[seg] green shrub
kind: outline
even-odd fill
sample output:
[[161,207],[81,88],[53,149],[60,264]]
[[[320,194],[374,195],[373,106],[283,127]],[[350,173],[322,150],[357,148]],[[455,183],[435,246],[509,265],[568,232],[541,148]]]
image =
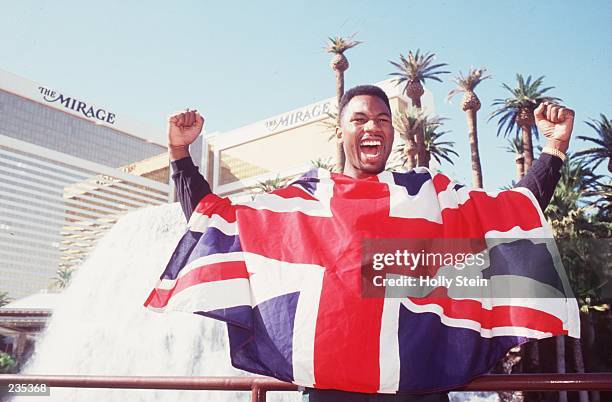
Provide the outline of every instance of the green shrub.
[[8,354],[3,352],[0,352],[0,374],[4,374],[13,373],[13,371],[16,367],[16,362],[11,355]]

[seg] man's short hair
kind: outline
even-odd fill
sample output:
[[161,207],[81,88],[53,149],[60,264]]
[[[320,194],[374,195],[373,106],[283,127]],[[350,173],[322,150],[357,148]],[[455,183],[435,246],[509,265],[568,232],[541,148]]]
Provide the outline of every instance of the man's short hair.
[[380,87],[373,85],[359,85],[348,90],[342,97],[339,105],[338,118],[338,123],[341,120],[343,112],[346,106],[354,96],[367,95],[374,96],[379,98],[385,103],[391,113],[390,103],[386,94]]

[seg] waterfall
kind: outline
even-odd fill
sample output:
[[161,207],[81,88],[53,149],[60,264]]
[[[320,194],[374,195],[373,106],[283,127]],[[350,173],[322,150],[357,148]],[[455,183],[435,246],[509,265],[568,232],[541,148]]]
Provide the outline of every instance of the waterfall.
[[[184,217],[178,203],[141,209],[126,215],[101,239],[87,260],[74,274],[70,286],[62,293],[60,301],[45,331],[36,345],[34,354],[20,373],[34,375],[176,376],[247,376],[251,374],[232,368],[229,359],[229,349],[225,324],[205,317],[186,313],[158,313],[147,310],[143,304],[165,266],[186,228]],[[151,402],[250,401],[250,392],[158,390],[51,388],[51,397],[44,397],[44,401],[63,402]],[[496,393],[451,393],[451,401],[493,402],[498,401]],[[268,401],[278,402],[301,401],[301,394],[294,392],[269,392]],[[11,402],[42,401],[39,397],[14,397]]]
[[[37,342],[34,354],[21,373],[26,374],[53,375],[172,376],[242,376],[251,374],[233,368],[230,363],[226,328],[224,323],[193,314],[175,312],[159,313],[147,310],[143,304],[165,266],[186,228],[185,219],[178,203],[137,210],[122,217],[97,245],[87,260],[74,274],[71,284],[65,291],[41,339]],[[174,401],[250,401],[250,392],[51,388],[51,398],[45,397],[45,401],[77,402]],[[269,401],[300,401],[300,394],[296,392],[269,392]],[[12,400],[18,402],[30,400],[39,401],[38,397],[20,397]]]

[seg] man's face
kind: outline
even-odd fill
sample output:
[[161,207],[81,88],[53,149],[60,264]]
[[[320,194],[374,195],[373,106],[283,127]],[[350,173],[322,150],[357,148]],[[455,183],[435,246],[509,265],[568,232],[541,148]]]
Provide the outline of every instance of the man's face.
[[394,136],[394,131],[390,112],[383,100],[378,97],[370,95],[359,95],[352,98],[344,109],[338,132],[339,138],[343,143],[346,159],[344,174],[356,178],[364,178],[378,174],[384,170],[388,158],[391,152]]

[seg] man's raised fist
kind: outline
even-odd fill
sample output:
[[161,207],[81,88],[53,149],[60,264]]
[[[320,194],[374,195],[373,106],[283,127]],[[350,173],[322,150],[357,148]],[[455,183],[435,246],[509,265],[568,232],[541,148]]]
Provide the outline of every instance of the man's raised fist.
[[187,147],[197,139],[203,129],[204,119],[196,110],[191,110],[187,109],[186,111],[178,112],[169,116],[168,121],[168,148],[174,148]]

